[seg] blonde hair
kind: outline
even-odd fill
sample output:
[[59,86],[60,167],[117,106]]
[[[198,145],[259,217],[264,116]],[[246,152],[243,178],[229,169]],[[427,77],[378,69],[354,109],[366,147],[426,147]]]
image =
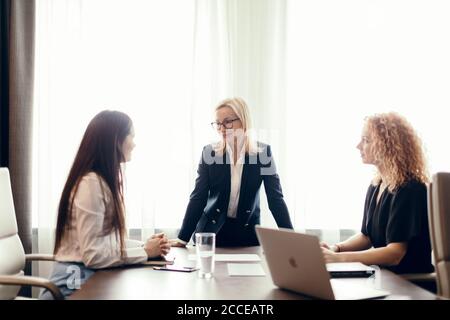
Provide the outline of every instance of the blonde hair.
[[[371,152],[378,167],[382,166],[383,170],[383,177],[388,186],[388,189],[391,191],[412,179],[425,183],[429,181],[424,153],[422,149],[422,142],[409,122],[402,116],[393,112],[388,113],[376,114],[366,118],[366,123],[370,141],[372,141]],[[373,180],[374,185],[379,184],[382,178],[379,170]]]
[[[257,147],[257,143],[252,137],[252,124],[249,109],[246,103],[241,97],[237,97],[225,99],[216,106],[215,111],[216,112],[220,109],[226,107],[230,107],[242,123],[242,128],[245,134],[244,143],[246,153],[250,153],[255,154],[261,150]],[[217,153],[222,154],[225,152],[226,145],[226,141],[222,139],[222,140],[215,144],[214,149]]]

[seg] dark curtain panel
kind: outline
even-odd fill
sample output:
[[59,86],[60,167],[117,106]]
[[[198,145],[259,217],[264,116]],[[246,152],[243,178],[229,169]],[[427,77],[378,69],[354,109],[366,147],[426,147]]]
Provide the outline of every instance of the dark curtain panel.
[[8,138],[9,134],[9,113],[8,109],[9,103],[9,49],[9,22],[10,0],[0,0],[0,167],[8,167],[8,154],[9,142]]
[[[1,60],[2,64],[1,75],[1,154],[2,166],[9,167],[16,214],[20,239],[26,253],[31,253],[32,238],[31,225],[31,193],[32,125],[34,68],[35,0],[0,0],[1,6]],[[24,288],[19,294],[31,297],[31,288]],[[31,275],[31,268],[28,264],[25,270],[26,274]]]

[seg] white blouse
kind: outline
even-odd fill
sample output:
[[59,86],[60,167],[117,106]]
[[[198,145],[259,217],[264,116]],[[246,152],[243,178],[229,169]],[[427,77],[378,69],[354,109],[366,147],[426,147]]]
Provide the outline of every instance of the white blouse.
[[74,198],[70,228],[66,231],[56,256],[56,260],[62,262],[82,262],[86,267],[96,269],[117,266],[125,264],[137,264],[147,261],[147,254],[143,247],[144,243],[136,240],[126,239],[124,244],[125,250],[123,260],[121,257],[119,235],[113,231],[105,235],[103,231],[103,226],[105,222],[105,217],[110,217],[114,206],[110,189],[103,180],[97,174],[90,172],[82,178],[80,182]]
[[230,176],[231,180],[230,187],[230,194],[227,215],[230,218],[236,218],[239,200],[240,194],[240,189],[242,177],[243,167],[245,160],[245,151],[241,145],[240,151],[238,155],[236,163],[234,163],[234,156],[232,148],[227,144],[226,146],[227,152],[229,156],[230,162]]

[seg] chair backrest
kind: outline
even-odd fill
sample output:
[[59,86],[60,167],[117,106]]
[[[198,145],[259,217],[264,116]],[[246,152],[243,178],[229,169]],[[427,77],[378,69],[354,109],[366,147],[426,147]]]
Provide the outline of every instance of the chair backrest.
[[[23,271],[25,264],[25,255],[23,247],[19,237],[14,206],[11,186],[9,172],[8,168],[0,168],[0,275],[23,275]],[[4,286],[0,285],[0,299],[10,299],[15,298],[21,286]]]
[[437,284],[438,294],[446,298],[450,298],[450,173],[439,172],[433,175],[432,180],[428,188],[428,212],[430,233],[434,256],[437,279]]

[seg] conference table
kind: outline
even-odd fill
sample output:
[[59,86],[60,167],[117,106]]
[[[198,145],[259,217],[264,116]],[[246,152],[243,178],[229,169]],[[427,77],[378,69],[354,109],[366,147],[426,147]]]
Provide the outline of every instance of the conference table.
[[[216,261],[214,276],[209,279],[198,278],[198,272],[155,271],[152,266],[143,265],[99,270],[69,298],[79,300],[95,299],[100,300],[201,300],[302,300],[311,298],[300,294],[279,288],[273,284],[261,247],[243,247],[239,248],[216,248],[216,254],[257,254],[262,259],[258,262],[262,267],[266,276],[228,276],[227,262]],[[342,281],[351,286],[369,285],[378,289],[389,291],[390,295],[384,298],[398,300],[408,299],[421,300],[434,300],[438,297],[430,292],[419,287],[386,269],[377,270],[375,277],[369,278],[351,278],[333,279],[333,281]],[[174,265],[181,266],[195,266],[195,261],[189,260],[189,254],[195,254],[195,246],[185,248],[172,248],[170,254],[175,257]]]

